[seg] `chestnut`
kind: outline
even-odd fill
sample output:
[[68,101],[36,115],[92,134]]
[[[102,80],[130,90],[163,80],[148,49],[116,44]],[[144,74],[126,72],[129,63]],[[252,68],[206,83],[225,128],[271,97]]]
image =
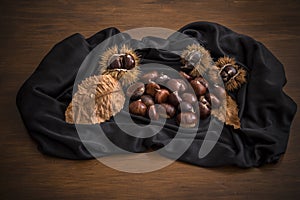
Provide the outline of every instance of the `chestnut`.
[[141,97],[141,101],[148,107],[154,105],[154,101],[152,97],[149,95],[142,95]]
[[187,88],[187,84],[183,81],[185,80],[179,79],[171,79],[166,83],[166,87],[170,89],[172,92],[176,91],[180,92],[184,92]]
[[123,68],[129,70],[133,69],[135,66],[135,61],[134,57],[130,54],[128,54],[126,53],[123,57]]
[[182,102],[178,105],[178,111],[181,112],[194,112],[194,108],[193,108],[192,104],[191,104],[187,102],[184,101]]
[[164,103],[160,104],[157,105],[157,110],[159,114],[160,117],[167,118],[171,118],[175,115],[176,111],[175,107],[170,104]]
[[147,73],[143,75],[142,75],[140,79],[145,83],[148,83],[155,80],[158,76],[158,72],[156,71],[152,71]]
[[177,107],[180,102],[182,102],[182,98],[179,96],[177,91],[174,92],[169,95],[168,102],[174,106]]
[[148,109],[148,117],[152,120],[158,120],[159,118],[159,114],[158,113],[155,105],[151,105]]
[[158,90],[155,95],[155,102],[159,104],[162,103],[166,102],[167,101],[170,94],[168,90],[164,89],[160,89],[162,90]]
[[186,128],[192,128],[196,126],[198,121],[196,114],[192,112],[181,112],[181,113],[177,115],[176,121],[179,126]]
[[199,100],[197,98],[194,94],[190,93],[183,93],[182,96],[182,100],[191,104],[193,104],[197,102]]
[[170,80],[170,77],[167,75],[163,73],[159,74],[159,75],[155,80],[156,83],[163,85],[164,84],[169,80]]
[[211,108],[210,104],[204,96],[201,96],[199,100],[199,105],[198,103],[199,107],[200,115],[200,119],[206,119],[211,113]]
[[179,74],[184,78],[189,81],[193,80],[192,79],[192,77],[186,73],[182,71],[180,71]]
[[192,87],[193,88],[196,95],[201,96],[205,94],[207,90],[207,88],[199,79],[195,79],[190,82]]
[[118,55],[115,55],[110,58],[110,60],[109,64],[108,69],[125,69],[129,70],[135,67],[135,61],[134,57],[130,54],[122,54]]
[[154,82],[149,82],[146,86],[146,94],[148,94],[154,97],[156,93],[160,88],[160,86]]
[[122,67],[122,62],[120,56],[121,55],[115,54],[117,55],[113,55],[110,59],[108,63],[109,64],[107,68],[110,69],[121,69]]
[[128,97],[132,100],[135,100],[139,98],[143,95],[145,91],[145,87],[143,83],[141,82],[137,82],[133,84],[127,88],[126,95]]
[[206,98],[209,103],[210,101],[211,106],[214,106],[216,108],[220,107],[221,103],[219,99],[213,94],[210,93],[206,95]]
[[144,103],[143,104],[141,100],[136,100],[138,101],[132,101],[134,102],[130,103],[129,108],[129,112],[136,115],[145,116],[147,111],[147,107]]
[[220,98],[219,99],[227,97],[226,96],[226,92],[224,88],[217,84],[214,84],[213,88],[211,89],[213,89],[212,93],[216,95],[216,97]]
[[204,85],[207,89],[208,87],[208,82],[201,76],[199,77],[197,77],[193,80],[199,81],[199,82],[203,84],[201,85]]
[[226,66],[225,66],[222,70],[220,74],[222,79],[223,79],[224,82],[226,82],[230,80],[235,74],[236,76],[237,71],[235,67],[230,64]]

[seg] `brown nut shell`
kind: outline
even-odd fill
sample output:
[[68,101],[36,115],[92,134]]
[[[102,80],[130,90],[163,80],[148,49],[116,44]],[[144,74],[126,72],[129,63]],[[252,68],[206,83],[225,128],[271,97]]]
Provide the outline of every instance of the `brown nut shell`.
[[195,79],[190,82],[192,87],[193,88],[196,95],[201,96],[205,94],[207,90],[207,88],[203,83],[202,81]]
[[146,92],[144,93],[151,95],[153,97],[155,96],[158,90],[160,90],[160,87],[157,83],[153,82],[149,82],[146,86]]
[[170,94],[168,90],[164,89],[160,89],[162,90],[158,90],[155,95],[155,102],[159,104],[167,102],[168,98]]
[[178,113],[176,120],[177,124],[181,126],[181,127],[188,128],[192,128],[196,126],[198,121],[198,119],[195,113],[191,112],[183,112],[179,114]]
[[142,75],[140,79],[145,83],[148,83],[152,81],[156,81],[155,80],[158,76],[158,72],[156,71],[153,71],[146,73]]
[[201,96],[199,100],[198,106],[199,104],[200,119],[204,119],[208,118],[211,113],[211,108],[210,104],[204,96]]
[[157,109],[160,116],[161,117],[166,118],[170,118],[174,117],[174,116],[176,112],[176,111],[175,107],[170,104],[164,103],[157,105]]
[[145,88],[144,83],[140,82],[137,82],[133,84],[127,88],[126,95],[128,97],[132,100],[135,100],[139,98],[144,94],[145,90]]
[[181,79],[171,79],[166,83],[166,87],[172,91],[173,92],[177,91],[180,92],[184,92],[187,88],[187,86],[185,82]]
[[148,117],[152,120],[158,120],[159,118],[159,113],[158,113],[155,105],[151,105],[148,109]]
[[135,101],[134,100],[131,104],[130,102],[129,108],[129,112],[133,114],[141,116],[145,116],[147,111],[147,106],[139,100]]
[[148,107],[154,105],[154,101],[152,97],[149,95],[142,95],[141,97],[141,101]]
[[196,96],[194,94],[190,93],[184,93],[180,96],[182,96],[182,100],[191,104],[193,104],[197,102],[198,100]]
[[221,103],[221,102],[214,94],[210,93],[206,95],[207,102],[208,101],[209,101],[212,107],[213,106],[216,108],[220,107]]
[[182,102],[178,105],[178,111],[181,112],[194,112],[194,110],[193,105],[187,102],[184,101]]
[[168,102],[174,106],[177,107],[180,102],[182,102],[182,98],[180,97],[177,91],[174,92],[169,95]]
[[189,81],[191,81],[193,78],[189,75],[186,73],[182,71],[180,71],[179,74],[184,78]]
[[170,77],[167,75],[163,73],[159,74],[157,78],[156,77],[155,82],[162,85],[166,83],[166,82],[170,80]]

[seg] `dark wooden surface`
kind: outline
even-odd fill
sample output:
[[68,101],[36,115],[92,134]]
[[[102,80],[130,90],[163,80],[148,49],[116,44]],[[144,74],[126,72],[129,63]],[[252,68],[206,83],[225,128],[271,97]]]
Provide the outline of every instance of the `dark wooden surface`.
[[177,162],[163,169],[148,174],[132,174],[116,171],[105,166],[96,160],[82,161],[73,161],[54,158],[42,155],[38,151],[35,144],[28,135],[15,105],[15,94],[24,81],[34,70],[41,60],[54,44],[77,31],[87,37],[105,28],[114,26],[123,31],[133,28],[149,26],[170,28],[176,30],[188,23],[201,20],[218,22],[240,33],[246,34],[265,44],[285,66],[288,81],[285,90],[299,105],[300,101],[299,77],[300,27],[300,2],[296,0],[275,1],[229,0],[191,1],[187,2],[172,0],[145,0],[138,2],[121,0],[101,1],[76,1],[70,0],[48,1],[34,0],[22,1],[2,0],[0,8],[1,19],[0,24],[0,80],[1,88],[0,103],[1,107],[0,112],[1,131],[0,136],[0,199],[144,199],[280,199],[296,199],[300,194],[300,134],[299,114],[297,114],[291,129],[289,144],[285,155],[278,164],[250,169],[240,169],[233,167],[228,167],[213,169],[203,168]]

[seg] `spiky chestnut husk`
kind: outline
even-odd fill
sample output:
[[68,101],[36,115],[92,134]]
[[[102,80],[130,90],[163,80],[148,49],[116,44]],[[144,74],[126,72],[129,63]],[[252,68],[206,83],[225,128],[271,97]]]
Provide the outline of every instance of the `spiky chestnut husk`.
[[[134,52],[134,50],[125,45],[124,45],[119,49],[117,45],[114,46],[106,50],[101,57],[99,64],[100,66],[100,74],[105,75],[110,75],[116,79],[119,80],[122,86],[127,86],[137,81],[140,73],[139,64],[139,59],[138,55]],[[117,56],[126,55],[129,54],[134,60],[134,62],[135,66],[131,69],[109,69],[110,64],[112,57]]]
[[235,60],[233,59],[235,58],[226,57],[226,56],[218,59],[218,60],[215,64],[218,69],[220,74],[224,68],[224,67],[229,66],[231,66],[237,71],[235,75],[230,78],[229,80],[225,81],[224,82],[224,83],[226,90],[231,91],[235,90],[241,87],[246,81],[246,77],[247,73],[246,70],[245,70],[237,65]]
[[198,77],[203,75],[209,69],[213,66],[213,61],[208,50],[201,46],[196,44],[193,44],[186,47],[186,50],[183,51],[181,55],[183,65],[182,69],[190,69],[189,75],[193,77]]
[[240,120],[238,116],[238,108],[237,104],[234,100],[230,95],[226,94],[226,101],[221,101],[221,105],[217,108],[218,109],[212,108],[211,115],[215,117],[221,121],[221,122],[225,122],[226,126],[227,125],[233,126],[234,129],[239,129],[240,127]]
[[125,96],[123,92],[122,88],[120,84],[116,79],[109,75],[98,75],[89,77],[82,81],[78,86],[78,91],[73,95],[72,100],[65,112],[65,119],[67,123],[86,124],[94,124],[103,122],[109,119],[116,114],[123,108],[125,101]]

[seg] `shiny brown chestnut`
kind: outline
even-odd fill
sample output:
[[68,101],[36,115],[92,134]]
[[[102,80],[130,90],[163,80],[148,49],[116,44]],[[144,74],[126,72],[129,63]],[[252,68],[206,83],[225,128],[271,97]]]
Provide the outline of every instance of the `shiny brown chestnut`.
[[157,105],[157,110],[159,114],[160,117],[166,118],[170,118],[174,117],[174,116],[176,112],[176,111],[175,107],[170,104],[164,103],[160,104]]
[[222,68],[221,74],[220,72],[221,77],[225,83],[226,82],[229,81],[231,77],[232,78],[235,74],[236,76],[237,70],[233,67],[235,66],[229,65],[227,65],[223,70]]
[[179,74],[184,78],[189,81],[191,81],[193,78],[189,75],[186,73],[182,71],[180,71]]
[[125,69],[130,70],[134,68],[136,64],[135,61],[134,57],[130,54],[125,54],[123,58],[123,65]]
[[210,93],[206,95],[205,96],[205,97],[210,104],[212,106],[216,108],[220,107],[221,103],[220,101],[214,94]]
[[193,88],[195,93],[197,96],[201,96],[205,94],[207,90],[207,88],[203,82],[198,79],[195,79],[190,82],[192,87]]
[[184,92],[187,88],[187,84],[181,79],[171,79],[166,83],[166,87],[172,91],[172,92],[176,91],[180,92]]
[[191,104],[193,104],[197,102],[198,100],[196,96],[194,94],[190,93],[184,93],[180,96],[182,96],[182,100]]
[[159,118],[159,114],[158,113],[155,105],[151,105],[148,109],[148,117],[153,120],[158,120]]
[[167,102],[168,98],[170,94],[168,90],[164,89],[161,89],[157,91],[155,95],[155,102],[158,103],[158,104]]
[[148,107],[154,105],[154,101],[152,97],[149,95],[142,95],[141,97],[141,101]]
[[147,83],[152,82],[150,81],[155,81],[155,80],[158,76],[158,72],[156,71],[150,71],[152,72],[145,73],[145,74],[140,77],[142,78],[140,78],[142,82]]
[[129,108],[129,112],[136,115],[145,116],[147,111],[147,107],[144,103],[143,104],[141,100],[136,100],[138,101],[132,101],[134,102],[130,103]]
[[176,120],[177,124],[181,126],[181,127],[188,128],[192,128],[196,126],[198,121],[198,119],[195,113],[191,112],[180,112],[182,113],[178,114]]
[[128,97],[132,100],[135,100],[139,98],[143,95],[145,91],[145,87],[143,83],[141,82],[137,82],[133,84],[127,88],[126,95]]
[[167,75],[163,73],[160,73],[156,79],[155,80],[156,83],[163,85],[168,81],[170,80],[170,77]]
[[208,87],[208,82],[201,76],[199,77],[197,77],[193,80],[199,81],[199,82],[203,84],[201,85],[204,85],[207,89]]
[[172,93],[171,93],[168,98],[168,102],[174,106],[177,107],[180,102],[182,102],[182,99],[179,95],[177,91],[176,91]]
[[200,115],[200,119],[206,119],[211,113],[211,108],[210,104],[204,96],[201,96],[199,99],[199,105],[198,103],[199,107]]
[[120,55],[115,55],[111,58],[112,62],[109,64],[108,69],[125,69],[129,70],[134,68],[135,66],[135,61],[134,57],[130,54],[122,54]]
[[158,90],[160,90],[160,86],[156,83],[154,82],[150,82],[146,85],[146,89],[145,93],[150,95],[154,97]]
[[194,108],[193,108],[192,104],[191,104],[187,102],[184,101],[182,102],[178,105],[178,111],[181,112],[194,112]]

